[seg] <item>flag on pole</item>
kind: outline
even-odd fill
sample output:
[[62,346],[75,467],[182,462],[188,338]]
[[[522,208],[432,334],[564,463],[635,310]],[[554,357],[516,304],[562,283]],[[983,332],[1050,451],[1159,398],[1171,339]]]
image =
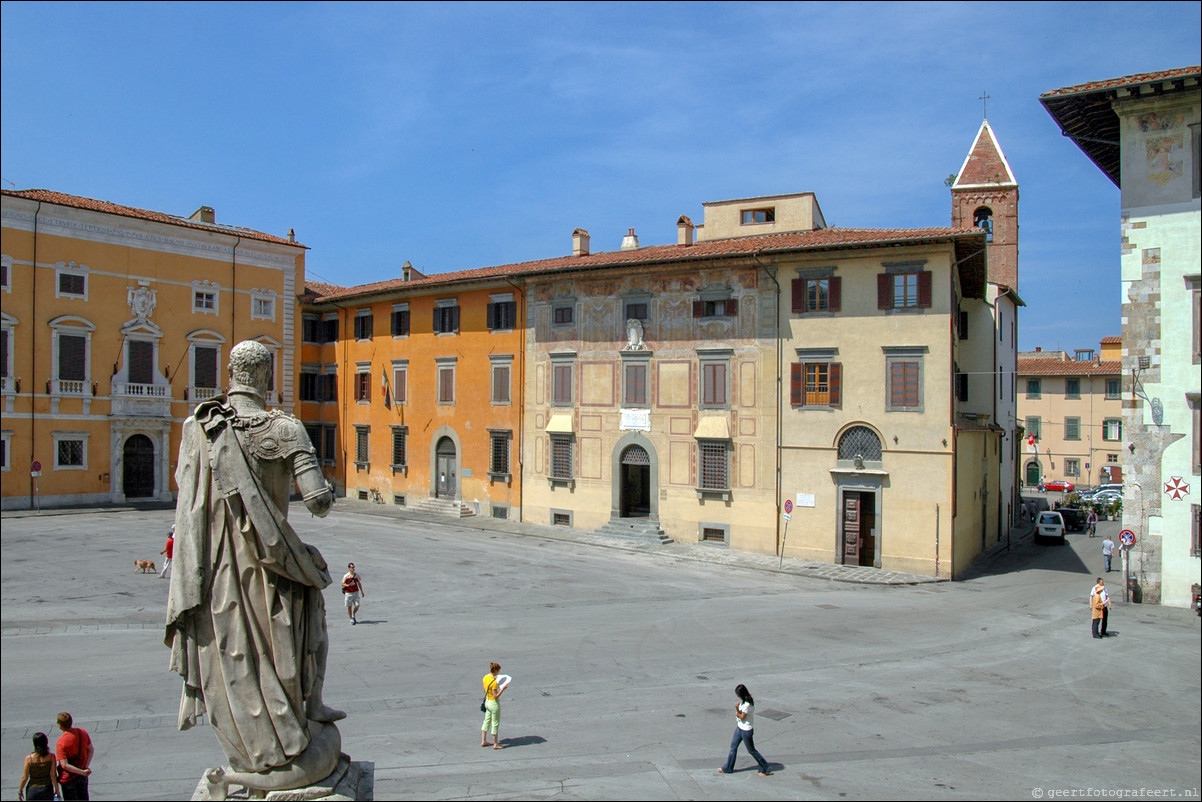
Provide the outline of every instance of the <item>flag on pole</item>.
[[385,407],[390,409],[391,405],[386,367],[382,366],[381,371],[381,384]]

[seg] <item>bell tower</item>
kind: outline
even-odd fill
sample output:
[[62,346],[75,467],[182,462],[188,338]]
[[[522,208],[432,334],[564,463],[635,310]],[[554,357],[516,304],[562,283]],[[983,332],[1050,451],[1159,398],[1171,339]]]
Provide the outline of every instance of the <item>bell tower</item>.
[[1018,280],[1018,221],[1017,210],[1019,194],[1018,184],[986,118],[982,123],[971,148],[951,187],[952,201],[952,226],[957,227],[979,227],[987,232],[988,254],[988,281],[1017,290]]

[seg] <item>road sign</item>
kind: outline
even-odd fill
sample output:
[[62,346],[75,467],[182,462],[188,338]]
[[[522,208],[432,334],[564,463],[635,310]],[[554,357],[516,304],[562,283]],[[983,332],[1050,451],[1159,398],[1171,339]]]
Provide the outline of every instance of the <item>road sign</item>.
[[31,472],[40,472],[42,468],[40,461],[34,460],[31,466]]
[[786,499],[784,502],[784,512],[790,515],[793,510],[793,501],[790,499]]
[[791,520],[791,514],[787,512],[783,514],[783,519],[787,522]]
[[1125,529],[1120,532],[1120,541],[1122,545],[1130,547],[1135,544],[1135,536],[1133,532]]

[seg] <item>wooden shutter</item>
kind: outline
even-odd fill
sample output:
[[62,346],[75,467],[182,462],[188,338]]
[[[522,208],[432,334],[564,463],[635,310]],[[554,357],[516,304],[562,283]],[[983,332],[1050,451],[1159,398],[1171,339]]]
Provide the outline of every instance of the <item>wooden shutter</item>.
[[792,406],[803,406],[803,377],[804,365],[799,362],[791,364],[790,393]]
[[829,297],[828,295],[829,310],[833,312],[841,311],[841,277],[833,277],[829,279]]
[[695,300],[693,303],[693,317],[698,318],[704,316],[704,305],[703,301],[699,300]]
[[798,278],[791,281],[791,311],[794,313],[800,313],[806,311],[806,280]]
[[59,364],[58,379],[70,381],[84,381],[86,377],[86,337],[71,335],[60,335],[58,339],[59,355]]
[[496,320],[497,314],[497,308],[498,304],[494,303],[488,303],[486,309],[486,324],[488,329],[491,330],[498,328]]
[[130,340],[127,344],[127,353],[129,362],[128,369],[128,382],[138,384],[152,384],[154,371],[153,356],[154,347],[152,343],[144,341]]
[[832,407],[841,407],[841,363],[831,363],[829,366],[829,405]]
[[0,376],[8,378],[8,355],[9,349],[8,330],[0,330]]
[[730,317],[735,317],[738,315],[739,307],[739,303],[737,298],[726,299],[724,306],[726,315]]
[[217,348],[196,346],[194,353],[193,379],[195,387],[210,389],[217,388]]
[[878,274],[878,309],[883,310],[893,308],[892,287],[892,276],[886,273]]
[[922,271],[917,274],[918,290],[918,306],[921,308],[929,308],[932,304],[932,298],[931,271]]

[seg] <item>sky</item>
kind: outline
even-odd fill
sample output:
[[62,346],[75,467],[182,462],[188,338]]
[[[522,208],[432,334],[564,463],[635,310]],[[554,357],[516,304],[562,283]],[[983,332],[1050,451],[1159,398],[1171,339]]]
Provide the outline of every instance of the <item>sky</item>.
[[1097,80],[1202,64],[1200,3],[1085,3],[74,3],[4,2],[0,11],[0,176],[6,189],[47,189],[186,217],[203,204],[215,208],[218,222],[284,236],[290,227],[305,246],[308,278],[348,286],[396,277],[407,260],[426,275],[566,255],[577,226],[591,232],[593,251],[616,250],[629,227],[645,246],[675,242],[678,216],[703,221],[702,202],[814,191],[829,226],[880,228],[949,226],[952,202],[944,180],[959,169],[986,114],[1020,186],[1020,350],[1096,348],[1101,337],[1120,334],[1119,191],[1060,130],[1038,101],[1042,92]]

